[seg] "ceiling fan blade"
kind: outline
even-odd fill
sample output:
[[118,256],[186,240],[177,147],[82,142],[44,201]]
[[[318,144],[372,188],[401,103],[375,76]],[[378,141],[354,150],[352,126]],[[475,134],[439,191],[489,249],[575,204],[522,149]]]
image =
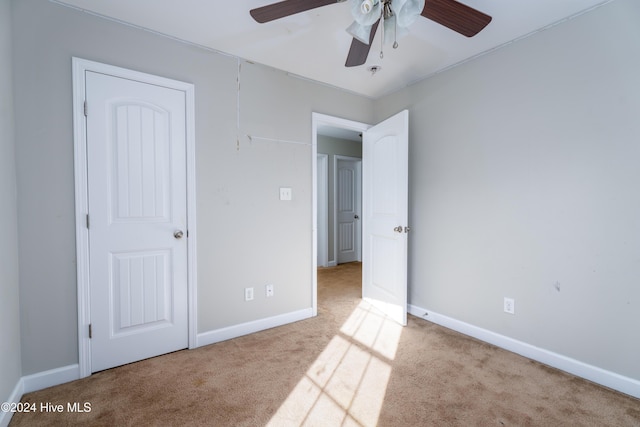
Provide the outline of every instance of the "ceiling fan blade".
[[259,23],[264,23],[295,14],[316,8],[332,4],[337,2],[337,0],[285,0],[258,8],[250,10],[251,16]]
[[362,65],[366,62],[371,46],[373,40],[378,27],[380,21],[379,20],[372,26],[369,39],[369,44],[362,43],[359,39],[353,38],[352,41],[345,65],[346,67],[350,67]]
[[453,0],[426,0],[425,5],[421,14],[425,17],[438,23],[450,29],[468,37],[472,37],[486,27],[491,22],[492,17],[457,1]]

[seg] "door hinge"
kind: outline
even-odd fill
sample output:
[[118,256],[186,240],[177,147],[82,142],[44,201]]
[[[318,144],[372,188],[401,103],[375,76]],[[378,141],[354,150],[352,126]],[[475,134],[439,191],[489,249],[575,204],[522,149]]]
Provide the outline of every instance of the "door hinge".
[[92,324],[89,324],[88,327],[89,335],[89,339],[93,338],[92,337]]
[[86,228],[89,229],[90,227],[89,214],[86,214]]
[[88,105],[86,100],[85,99],[83,106],[83,110],[85,118],[86,117],[88,116]]

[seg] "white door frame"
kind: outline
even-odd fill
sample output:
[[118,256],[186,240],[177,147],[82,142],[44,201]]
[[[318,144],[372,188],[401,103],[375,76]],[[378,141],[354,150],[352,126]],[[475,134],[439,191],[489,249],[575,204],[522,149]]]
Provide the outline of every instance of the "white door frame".
[[318,223],[317,211],[318,207],[317,176],[318,167],[317,162],[318,147],[317,142],[317,137],[318,127],[322,125],[351,130],[359,132],[363,132],[370,128],[371,125],[355,121],[313,112],[312,115],[312,147],[311,151],[312,173],[312,265],[312,316],[317,316],[317,279]]
[[328,155],[319,153],[317,156],[317,173],[316,177],[317,181],[317,223],[318,233],[317,254],[318,266],[327,267],[329,262],[328,259],[328,178]]
[[87,139],[84,109],[86,94],[85,76],[87,71],[95,72],[166,87],[184,92],[186,101],[187,216],[188,239],[187,243],[188,301],[188,338],[189,348],[196,348],[197,322],[197,293],[196,218],[195,133],[195,90],[193,84],[187,83],[74,57],[72,58],[73,100],[74,155],[77,275],[78,333],[79,371],[81,378],[91,376],[91,342],[89,338],[90,310],[89,257],[89,235],[87,225],[88,204],[87,163],[86,151]]
[[[338,255],[338,232],[338,223],[337,219],[338,205],[338,169],[337,165],[340,160],[353,161],[357,164],[358,173],[356,187],[357,185],[357,192],[354,196],[356,197],[356,209],[361,217],[362,217],[362,158],[340,155],[335,155],[333,160],[333,181],[334,185],[333,192],[333,202],[334,210],[333,215],[334,219],[333,226],[333,238],[334,246],[333,251],[336,265],[339,264]],[[359,225],[360,229],[359,238],[356,242],[356,254],[358,261],[362,261],[362,219],[360,217]]]

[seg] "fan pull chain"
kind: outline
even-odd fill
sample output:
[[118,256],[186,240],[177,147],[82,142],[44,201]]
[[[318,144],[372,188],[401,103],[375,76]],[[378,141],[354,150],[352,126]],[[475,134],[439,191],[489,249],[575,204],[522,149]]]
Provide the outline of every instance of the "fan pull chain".
[[380,17],[381,26],[380,24],[381,30],[381,42],[380,59],[383,59],[384,53],[383,55],[384,41],[385,37],[384,30],[385,26],[384,25],[384,15],[385,17],[384,10],[384,4],[381,10],[381,19]]
[[398,48],[397,37],[397,15],[394,20],[394,39],[393,48],[396,49]]

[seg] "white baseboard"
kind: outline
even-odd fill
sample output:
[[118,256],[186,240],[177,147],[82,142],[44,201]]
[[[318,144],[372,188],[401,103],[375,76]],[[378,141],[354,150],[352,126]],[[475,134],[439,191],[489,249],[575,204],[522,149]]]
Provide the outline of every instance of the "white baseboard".
[[75,380],[80,379],[80,372],[78,363],[73,365],[70,365],[22,377],[23,385],[23,393],[27,393],[58,385]]
[[[80,378],[78,364],[71,365],[21,377],[15,387],[11,395],[6,401],[10,403],[18,403],[24,394],[76,380]],[[13,413],[0,411],[0,427],[7,427],[12,417]]]
[[410,314],[483,341],[504,349],[596,383],[640,399],[640,381],[564,356],[560,354],[531,345],[496,333],[414,305],[409,305],[407,310]]
[[300,310],[254,321],[215,330],[203,333],[197,334],[197,347],[212,344],[234,338],[268,329],[306,319],[313,317],[312,308]]
[[[20,378],[11,394],[6,401],[4,400],[1,402],[15,403],[19,403],[24,393],[23,386],[23,378]],[[1,411],[0,409],[0,427],[7,427],[14,413]]]

